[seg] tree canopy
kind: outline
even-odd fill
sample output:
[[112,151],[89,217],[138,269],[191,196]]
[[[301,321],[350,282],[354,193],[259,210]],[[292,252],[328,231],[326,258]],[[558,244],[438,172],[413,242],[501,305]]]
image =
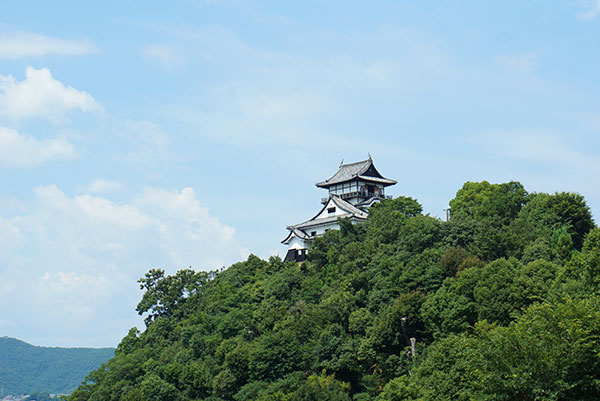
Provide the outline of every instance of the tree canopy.
[[464,184],[450,204],[453,212],[448,223],[422,213],[421,204],[406,196],[373,205],[365,225],[340,220],[340,228],[315,239],[306,262],[298,264],[272,257],[266,261],[253,256],[220,272],[196,272],[188,268],[169,276],[159,269],[150,270],[139,282],[144,293],[136,311],[145,316],[147,326],[143,333],[134,328],[120,343],[115,357],[91,374],[69,399],[74,401],[115,400],[233,400],[237,401],[298,400],[591,400],[600,398],[600,311],[600,229],[595,228],[590,209],[581,195],[563,192],[554,194],[528,193],[520,183],[491,184],[486,182]]

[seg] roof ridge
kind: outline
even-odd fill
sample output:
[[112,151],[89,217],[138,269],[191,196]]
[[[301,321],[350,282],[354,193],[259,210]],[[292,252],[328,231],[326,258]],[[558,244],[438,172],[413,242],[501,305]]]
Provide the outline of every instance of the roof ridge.
[[334,195],[331,197],[336,205],[343,208],[345,207],[347,211],[348,211],[354,214],[361,215],[367,215],[369,214],[357,207],[351,203],[347,201],[346,201],[337,195]]
[[365,160],[359,161],[351,163],[343,164],[340,165],[340,167],[353,165],[360,164],[367,162],[371,162],[373,160],[367,159]]

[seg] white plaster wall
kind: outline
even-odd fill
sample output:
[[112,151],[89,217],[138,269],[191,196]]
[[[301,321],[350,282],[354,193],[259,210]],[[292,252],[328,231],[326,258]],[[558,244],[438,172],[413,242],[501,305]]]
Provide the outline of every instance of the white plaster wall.
[[295,236],[293,236],[289,243],[289,249],[307,249],[309,246],[305,241]]
[[[346,213],[346,212],[336,206],[332,199],[330,199],[327,204],[326,208],[317,216],[317,219],[326,218],[326,217],[335,216],[340,216]],[[333,207],[337,208],[336,209],[334,213],[328,213],[327,209],[331,208]]]
[[336,222],[333,222],[310,229],[306,229],[305,231],[310,234],[314,231],[316,231],[316,235],[318,236],[324,234],[327,230],[332,229],[339,229],[339,227],[336,220]]

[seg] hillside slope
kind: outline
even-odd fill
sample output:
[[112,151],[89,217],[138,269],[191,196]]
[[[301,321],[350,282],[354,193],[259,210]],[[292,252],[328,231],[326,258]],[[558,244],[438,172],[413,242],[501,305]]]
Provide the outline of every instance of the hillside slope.
[[600,400],[600,233],[582,196],[573,193],[529,194],[520,183],[491,184],[484,182],[465,184],[450,203],[453,215],[447,223],[423,214],[419,202],[403,196],[372,206],[367,223],[354,225],[347,220],[340,220],[340,230],[331,230],[313,241],[307,262],[300,265],[272,257],[267,262],[253,256],[222,271],[207,273],[185,269],[170,277],[155,268],[139,281],[145,292],[136,310],[146,317],[146,331],[131,330],[104,368],[96,371],[69,397],[73,401],[190,401],[328,401],[558,400]]
[[14,338],[0,337],[0,387],[1,395],[7,395],[28,394],[40,391],[51,393],[69,393],[77,387],[91,370],[97,369],[104,362],[114,356],[114,349],[110,348],[95,349],[89,348],[55,348],[34,346]]

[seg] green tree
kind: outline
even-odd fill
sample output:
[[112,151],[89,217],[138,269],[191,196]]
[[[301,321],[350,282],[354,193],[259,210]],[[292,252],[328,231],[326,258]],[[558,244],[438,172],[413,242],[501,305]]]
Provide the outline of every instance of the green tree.
[[537,400],[541,399],[558,400],[592,400],[600,398],[600,385],[596,373],[600,367],[600,316],[597,299],[577,300],[567,299],[561,302],[533,305],[517,322],[507,328],[501,327],[494,328],[483,325],[476,330],[478,341],[473,367],[477,372],[481,386],[477,389],[489,399],[506,400]]
[[455,198],[450,201],[451,213],[451,218],[462,219],[460,218],[470,217],[476,220],[491,218],[498,219],[501,225],[506,225],[517,216],[522,207],[526,204],[529,195],[520,183],[513,181],[501,184],[491,184],[485,180],[481,182],[467,182],[463,186],[457,193]]
[[586,253],[591,253],[596,250],[600,250],[600,228],[594,228],[585,235],[582,251]]
[[139,280],[140,288],[145,291],[143,297],[136,309],[140,315],[148,313],[145,321],[147,325],[154,319],[165,316],[171,316],[182,311],[187,298],[196,294],[202,293],[204,285],[211,279],[214,273],[198,272],[188,269],[178,271],[176,275],[170,276],[165,276],[164,270],[158,269],[151,269],[145,276]]
[[[132,329],[120,343],[114,358],[91,374],[69,399],[80,401],[106,401],[159,399],[225,401],[355,400],[556,400],[598,398],[597,325],[600,285],[600,230],[591,229],[584,199],[572,194],[528,194],[519,183],[495,184],[467,182],[452,202],[454,213],[448,223],[423,214],[418,201],[403,197],[375,205],[366,224],[352,224],[349,220],[339,219],[340,230],[331,230],[314,240],[307,261],[300,265],[272,257],[267,262],[254,256],[215,273],[196,273],[189,268],[169,277],[160,270],[152,270],[140,281],[144,294],[137,311],[146,315],[147,328],[142,332]],[[412,351],[410,338],[416,338],[416,353]],[[577,237],[584,239],[578,249]]]
[[452,335],[435,342],[428,350],[424,360],[411,372],[411,376],[403,376],[390,381],[376,400],[404,400],[436,401],[453,400],[522,400],[526,401],[549,400],[557,401],[578,400],[594,400],[600,398],[600,384],[597,373],[600,366],[600,315],[597,297],[585,299],[575,300],[568,298],[554,303],[540,303],[530,306],[518,320],[505,327],[493,325],[483,322],[477,324],[473,335]]
[[408,197],[398,197],[398,198],[381,201],[370,208],[367,230],[368,237],[374,239],[379,242],[390,243],[399,238],[399,231],[408,218],[415,217],[419,215],[422,211],[422,207],[415,199]]
[[212,386],[213,388],[213,394],[217,397],[225,399],[230,399],[237,392],[236,379],[233,375],[227,368],[221,371],[214,377]]
[[464,248],[460,247],[450,247],[443,253],[440,262],[440,266],[445,276],[450,277],[454,276],[459,272],[459,267],[464,260],[470,255]]
[[174,385],[165,381],[155,374],[150,374],[142,381],[140,386],[142,395],[146,401],[175,401],[180,399],[177,390]]
[[559,192],[552,195],[540,193],[530,195],[527,205],[523,207],[518,217],[513,224],[512,230],[529,241],[533,241],[537,238],[542,237],[549,240],[556,230],[565,230],[571,236],[574,248],[578,250],[582,248],[584,236],[595,226],[590,209],[582,195],[574,193]]
[[348,394],[349,386],[342,382],[336,380],[333,375],[330,376],[324,375],[313,375],[309,376],[304,384],[296,391],[290,401],[350,401],[350,398]]
[[255,348],[251,352],[249,365],[251,378],[254,380],[271,380],[279,378],[289,373],[301,368],[302,362],[300,351],[300,346],[295,335],[290,331],[285,330],[278,332],[271,332],[265,334],[259,338]]
[[507,260],[501,258],[482,267],[475,267],[464,270],[458,277],[447,279],[439,290],[425,302],[421,311],[424,320],[434,336],[438,337],[451,333],[459,333],[480,320],[486,320],[503,324],[508,324],[521,310],[537,300],[544,299],[551,287],[557,272],[556,265],[546,261],[536,261],[524,266],[515,258]]

